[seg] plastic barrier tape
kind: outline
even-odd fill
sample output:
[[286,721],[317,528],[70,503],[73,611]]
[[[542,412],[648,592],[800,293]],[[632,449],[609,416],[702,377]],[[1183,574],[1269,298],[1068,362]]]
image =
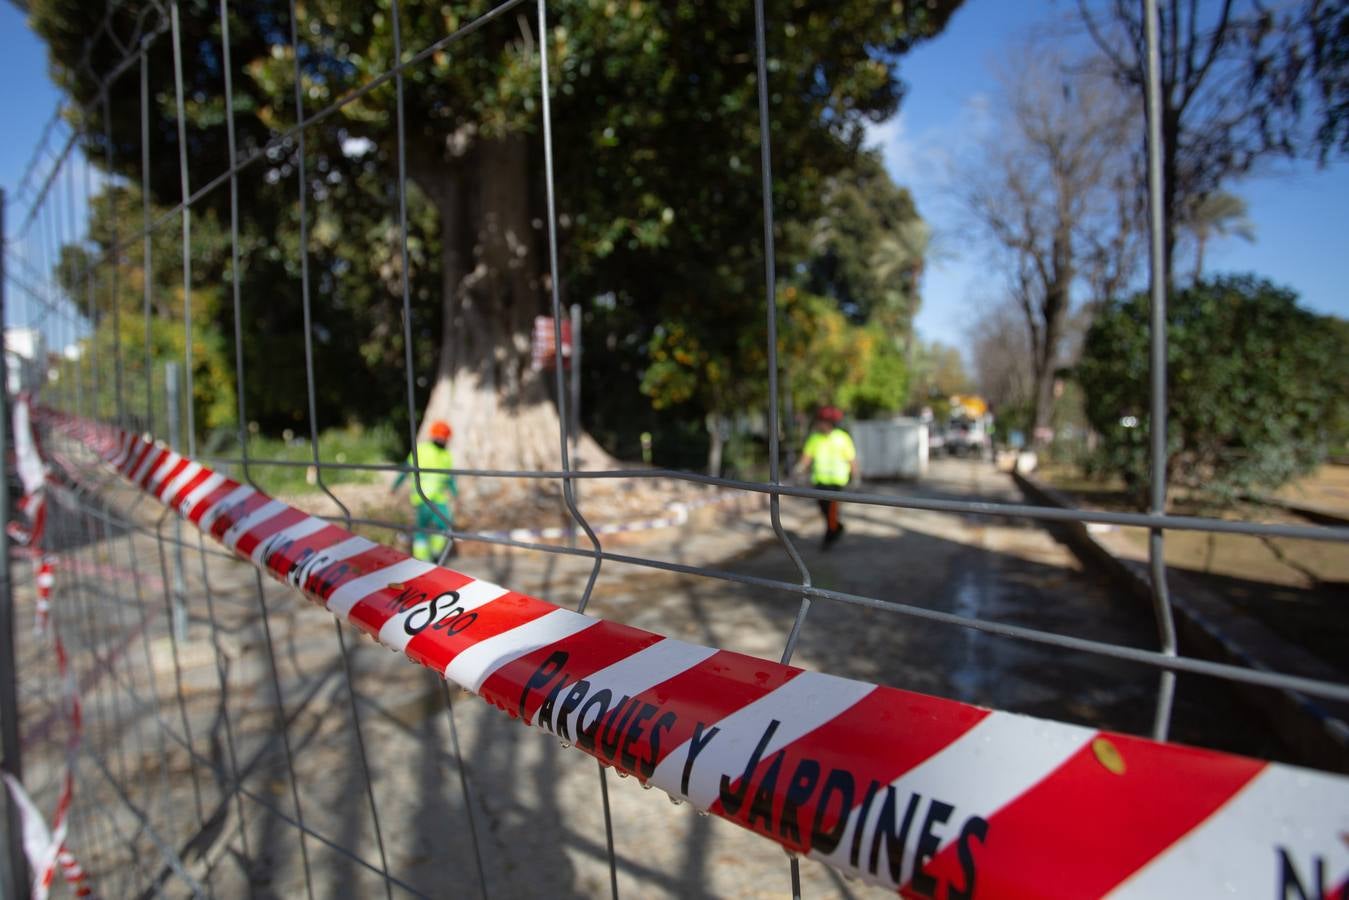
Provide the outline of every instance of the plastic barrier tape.
[[434,567],[301,512],[141,438],[113,428],[50,413],[46,417],[235,553],[392,649],[478,695],[528,726],[541,729],[641,781],[841,871],[914,897],[1098,896],[1133,897],[1228,895],[1349,899],[1349,778],[997,711],[824,674],[692,644],[577,613],[447,568]]
[[[62,713],[68,718],[70,727],[66,750],[67,759],[60,792],[50,829],[20,782],[8,772],[0,772],[19,812],[22,828],[22,841],[33,879],[31,895],[34,900],[46,900],[58,867],[77,897],[94,897],[85,873],[66,845],[67,820],[73,797],[76,761],[82,734],[82,719],[79,688],[58,630],[50,628],[65,707]],[[48,468],[42,460],[32,427],[29,396],[22,394],[17,398],[13,415],[17,463],[25,494],[19,508],[30,517],[31,526],[23,533],[35,551],[36,635],[40,637],[49,629],[50,602],[54,586],[55,555],[42,553],[44,533]],[[55,710],[39,727],[45,732],[48,722],[58,714]]]

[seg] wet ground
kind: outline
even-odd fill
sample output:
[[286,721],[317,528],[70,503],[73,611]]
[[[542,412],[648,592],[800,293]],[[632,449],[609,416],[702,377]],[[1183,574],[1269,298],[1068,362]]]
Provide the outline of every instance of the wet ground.
[[[167,836],[192,876],[211,884],[217,896],[312,896],[607,897],[609,871],[600,777],[593,761],[458,691],[447,696],[442,682],[398,656],[334,628],[329,618],[287,589],[254,577],[251,567],[189,547],[184,574],[191,620],[186,641],[173,642],[161,580],[172,580],[175,557],[156,535],[148,502],[135,513],[148,532],[128,534],[87,522],[56,522],[70,552],[57,576],[56,609],[84,685],[86,732],[72,841],[105,896],[132,896],[153,885],[169,896],[186,896],[185,880],[167,868],[155,840]],[[1154,644],[1148,613],[1080,567],[1046,532],[1031,523],[858,505],[844,507],[847,535],[828,552],[819,549],[820,518],[813,502],[784,499],[781,515],[817,585],[886,601],[1137,646]],[[806,667],[1011,710],[1140,733],[1150,730],[1157,675],[1146,668],[916,619],[899,611],[820,600],[806,618],[793,662]],[[620,894],[629,897],[780,897],[788,895],[788,862],[776,846],[610,774],[607,780]],[[677,637],[779,659],[800,605],[799,593],[609,561],[601,569],[590,611]],[[797,572],[772,532],[766,504],[752,501],[701,512],[692,526],[610,543],[606,549],[739,575],[792,581]],[[49,650],[39,642],[25,641],[20,658],[30,780],[44,809],[54,804],[65,740]],[[1182,678],[1174,732],[1177,739],[1261,755],[1273,741],[1224,687]],[[589,560],[540,552],[465,556],[456,566],[573,607],[590,571]],[[1016,500],[1010,480],[978,462],[938,461],[922,485],[870,485],[879,494]],[[807,860],[800,870],[806,897],[884,896]],[[31,595],[20,590],[21,617],[31,615]],[[123,493],[111,498],[119,510],[131,504]]]
[[[783,518],[816,586],[905,605],[1133,647],[1156,648],[1156,630],[1149,610],[1102,576],[1087,570],[1041,526],[1027,520],[849,504],[841,509],[846,535],[827,552],[819,546],[824,524],[813,502],[784,498]],[[1153,724],[1158,674],[1147,667],[923,620],[893,609],[872,609],[833,600],[813,602],[793,662],[806,667],[1007,710],[1147,735]],[[703,579],[627,573],[618,592],[610,583],[597,591],[597,611],[677,636],[774,658],[780,656],[799,606],[798,594]],[[1176,740],[1265,757],[1291,757],[1222,683],[1185,675],[1180,680],[1171,736]],[[1009,477],[976,460],[938,459],[923,482],[874,484],[863,489],[881,495],[922,498],[1022,502]],[[717,567],[739,574],[797,581],[796,571],[762,514],[725,523],[726,532],[759,536]]]

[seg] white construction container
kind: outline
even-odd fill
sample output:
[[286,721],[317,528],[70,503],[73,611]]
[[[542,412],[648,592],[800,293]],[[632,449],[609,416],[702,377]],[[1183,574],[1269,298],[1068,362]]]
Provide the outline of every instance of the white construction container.
[[852,437],[857,450],[860,472],[863,479],[917,479],[927,473],[929,455],[928,426],[916,418],[899,417],[887,420],[855,421],[844,426]]

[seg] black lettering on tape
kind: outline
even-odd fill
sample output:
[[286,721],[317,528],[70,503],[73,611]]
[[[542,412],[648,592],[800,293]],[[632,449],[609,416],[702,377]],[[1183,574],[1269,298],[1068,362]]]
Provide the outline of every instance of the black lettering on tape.
[[433,598],[424,606],[414,609],[405,619],[403,624],[404,632],[411,636],[415,636],[424,630],[439,616],[445,611],[457,604],[460,598],[457,591],[448,591]]
[[424,591],[418,591],[411,587],[404,587],[401,592],[387,601],[385,605],[386,610],[402,613],[426,601],[428,594]]
[[218,515],[215,523],[213,523],[212,529],[223,523],[225,527],[219,531],[222,535],[233,527],[238,522],[237,515],[245,506],[250,498],[245,498],[244,500],[238,501],[222,509],[221,513]]
[[[897,791],[893,785],[887,785],[878,820],[872,839],[868,861],[868,870],[874,875],[878,874],[881,843],[884,838],[886,855],[890,880],[896,884],[902,884],[902,866],[909,835],[921,797],[918,793],[910,793],[901,823],[897,819]],[[863,818],[859,819],[858,834],[862,829]]]
[[657,707],[649,703],[644,702],[630,722],[624,736],[620,749],[620,757],[625,768],[633,772],[638,772],[638,761],[631,749],[633,744],[640,739],[644,731],[644,723],[656,713]]
[[913,890],[927,897],[935,897],[937,884],[936,879],[923,868],[936,854],[940,846],[940,838],[933,830],[934,825],[944,824],[955,809],[949,804],[933,799],[930,805],[918,840],[915,854],[913,875],[910,881]]
[[780,749],[774,756],[764,775],[760,780],[749,809],[747,824],[750,828],[754,827],[756,820],[762,819],[765,833],[772,834],[773,808],[777,779],[784,755]]
[[315,552],[313,548],[305,548],[289,566],[285,573],[286,580],[293,586],[298,587],[302,580],[303,571],[307,564],[313,559]]
[[306,561],[304,568],[298,574],[298,586],[307,593],[312,593],[311,584],[317,569],[330,563],[330,558],[321,554],[317,554]]
[[295,541],[291,539],[281,539],[284,532],[278,532],[266,540],[261,557],[264,568],[270,567],[272,558],[279,553],[284,554],[294,545]]
[[[1313,875],[1310,885],[1304,883],[1291,855],[1287,849],[1281,846],[1276,848],[1279,858],[1279,900],[1335,900],[1333,894],[1327,897],[1325,883],[1325,863],[1322,856],[1313,856]],[[1345,895],[1345,891],[1349,891],[1349,882],[1346,882],[1346,889],[1340,893],[1342,899]]]
[[[822,855],[832,853],[837,847],[842,838],[848,819],[848,814],[852,808],[855,789],[854,780],[848,771],[841,769],[831,769],[826,778],[818,803],[812,828],[810,844],[812,851],[818,850]],[[834,826],[826,830],[824,824],[834,795],[839,796],[839,811]]]
[[987,820],[977,816],[973,816],[965,822],[958,840],[957,851],[964,880],[964,888],[959,888],[953,884],[948,885],[948,900],[973,900],[975,890],[977,869],[971,842],[977,839],[981,844],[986,843],[989,827]]
[[347,572],[351,571],[351,566],[344,561],[337,561],[323,567],[312,574],[313,583],[310,588],[310,592],[317,594],[326,600],[335,588],[337,583]]
[[815,759],[803,758],[797,765],[787,789],[779,822],[779,835],[797,846],[802,845],[797,816],[797,811],[801,805],[805,804],[814,791],[819,779],[820,765]]
[[[602,688],[586,699],[577,716],[576,743],[581,749],[593,752],[596,740],[596,734],[607,711],[612,698],[612,692],[606,688]],[[597,706],[598,711],[587,727],[586,723],[586,717],[589,711]]]
[[564,673],[561,678],[550,690],[539,710],[536,717],[536,722],[539,726],[555,732],[552,719],[556,699],[560,692],[571,680],[571,676]]
[[581,702],[589,690],[590,684],[587,680],[581,679],[574,684],[563,702],[555,723],[555,734],[565,740],[571,740],[568,724],[568,720],[571,714]]
[[639,770],[642,777],[648,779],[653,775],[660,756],[660,740],[662,731],[668,731],[673,728],[677,721],[677,717],[673,711],[667,711],[659,717],[648,732],[649,756],[647,760],[639,763]]
[[435,623],[432,628],[438,631],[444,630],[448,636],[454,636],[464,631],[477,620],[478,615],[477,611],[468,612],[462,607],[454,607],[449,614]]
[[316,592],[326,599],[336,587],[337,581],[349,571],[350,567],[344,562],[338,562],[322,569],[316,576]]
[[618,746],[623,735],[623,729],[637,704],[628,702],[634,699],[628,695],[624,695],[617,705],[610,712],[608,718],[600,734],[600,751],[611,762],[618,763],[617,756]]
[[850,849],[850,864],[856,869],[859,865],[860,845],[871,805],[881,784],[872,778],[869,784],[861,806],[856,816],[857,824],[853,831]]
[[723,808],[728,816],[736,816],[744,803],[753,775],[769,742],[780,724],[778,720],[772,719],[761,736],[747,763],[743,773],[739,780],[739,787],[733,790],[730,775],[722,774],[720,781],[719,798]]
[[519,716],[525,723],[529,722],[526,712],[526,704],[529,693],[533,690],[540,689],[549,683],[561,670],[569,658],[569,654],[564,651],[555,651],[543,661],[527,681],[521,693],[519,704]]
[[694,732],[690,741],[688,755],[683,769],[681,781],[681,794],[688,795],[691,771],[697,757],[711,740],[719,731],[719,727],[715,726],[707,730],[704,737],[705,724],[700,721],[695,724]]

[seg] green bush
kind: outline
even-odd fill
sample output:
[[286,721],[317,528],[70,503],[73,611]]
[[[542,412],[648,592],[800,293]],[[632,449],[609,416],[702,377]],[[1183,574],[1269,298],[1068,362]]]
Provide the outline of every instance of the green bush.
[[[1167,366],[1168,402],[1167,483],[1224,503],[1252,490],[1272,489],[1319,463],[1336,441],[1342,440],[1349,386],[1349,369],[1344,356],[1345,322],[1299,309],[1294,293],[1253,276],[1230,276],[1201,281],[1171,296],[1168,309]],[[1094,465],[1121,477],[1140,500],[1149,485],[1149,297],[1141,293],[1103,308],[1089,331],[1075,376],[1085,391],[1087,419],[1103,439]]]
[[[284,437],[254,435],[249,440],[250,475],[259,486],[271,494],[293,494],[319,491],[317,483],[312,483],[308,465],[267,465],[263,461],[310,463],[313,457],[309,438],[295,435],[288,440]],[[356,424],[345,427],[328,429],[319,434],[319,458],[322,463],[363,464],[397,464],[404,460],[399,454],[397,436],[389,425],[365,428]],[[380,479],[382,472],[358,469],[325,469],[322,476],[326,485],[373,483]],[[224,455],[237,456],[237,441],[229,440]],[[242,477],[242,466],[232,466],[229,474],[236,478]]]

